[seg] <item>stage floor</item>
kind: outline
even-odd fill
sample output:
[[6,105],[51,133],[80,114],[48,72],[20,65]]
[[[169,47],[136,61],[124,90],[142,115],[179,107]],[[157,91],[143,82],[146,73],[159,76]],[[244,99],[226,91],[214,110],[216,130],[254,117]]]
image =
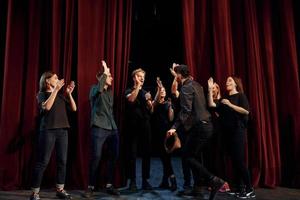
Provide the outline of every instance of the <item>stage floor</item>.
[[[166,190],[162,190],[155,188],[151,191],[144,191],[140,190],[136,193],[132,194],[128,193],[125,188],[120,188],[121,193],[121,197],[116,197],[110,196],[102,192],[96,192],[93,199],[100,200],[172,200],[193,199],[197,199],[192,197],[180,197],[176,195],[177,191],[173,192]],[[300,189],[293,189],[278,187],[275,189],[269,189],[259,188],[255,190],[257,200],[300,200]],[[28,200],[31,193],[31,191],[27,190],[19,190],[17,191],[0,191],[0,200]],[[161,179],[162,172],[161,171],[162,168],[160,160],[157,158],[153,158],[151,164],[151,176],[150,183],[154,186],[158,186]],[[179,157],[172,160],[175,173],[179,187],[183,184],[183,178],[181,174],[181,166]],[[51,200],[56,199],[54,190],[48,189],[42,189],[40,193],[42,200]],[[74,200],[81,199],[86,199],[81,197],[83,190],[68,190],[69,193],[71,193]],[[236,198],[227,194],[219,193],[215,199],[216,200],[235,200]],[[142,186],[141,185],[140,178],[141,161],[139,159],[137,162],[137,180],[138,187]],[[204,193],[207,200],[209,194],[208,192]]]

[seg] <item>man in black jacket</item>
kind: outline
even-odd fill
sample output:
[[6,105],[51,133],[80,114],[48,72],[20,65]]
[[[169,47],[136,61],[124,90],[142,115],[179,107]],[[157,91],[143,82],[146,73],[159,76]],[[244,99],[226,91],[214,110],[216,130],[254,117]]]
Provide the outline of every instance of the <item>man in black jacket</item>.
[[176,129],[182,126],[184,131],[187,135],[185,143],[183,146],[183,152],[192,170],[194,178],[194,188],[191,194],[194,195],[201,195],[200,188],[200,182],[203,178],[212,188],[209,199],[213,200],[217,192],[223,185],[224,181],[210,173],[198,160],[204,148],[207,144],[209,139],[212,135],[213,131],[213,126],[211,122],[211,117],[209,112],[207,109],[206,101],[202,86],[191,78],[189,70],[186,65],[178,65],[175,69],[177,80],[182,86],[180,92],[179,99],[180,97],[180,111],[174,124],[167,134],[171,135],[176,134]]

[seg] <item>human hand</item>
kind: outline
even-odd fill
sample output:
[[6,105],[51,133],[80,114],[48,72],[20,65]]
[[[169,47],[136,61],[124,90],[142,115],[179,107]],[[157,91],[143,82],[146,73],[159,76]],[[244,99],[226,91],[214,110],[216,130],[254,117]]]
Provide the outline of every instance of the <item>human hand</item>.
[[64,79],[60,79],[62,80],[58,80],[55,88],[53,88],[57,91],[59,91],[65,84]]
[[66,92],[67,94],[71,94],[73,91],[75,87],[75,82],[73,81],[71,81],[69,85],[67,87]]
[[208,82],[208,89],[211,90],[213,88],[214,82],[212,77],[210,77],[207,82]]

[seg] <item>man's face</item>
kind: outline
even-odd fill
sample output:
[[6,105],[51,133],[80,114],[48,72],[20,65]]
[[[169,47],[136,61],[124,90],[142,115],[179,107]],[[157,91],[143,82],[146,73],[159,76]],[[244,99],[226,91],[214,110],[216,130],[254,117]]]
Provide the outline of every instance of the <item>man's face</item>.
[[145,80],[145,74],[142,72],[137,72],[134,77],[134,82],[137,83],[135,82],[140,82],[142,86]]
[[112,73],[109,73],[106,80],[106,85],[111,86],[112,84],[113,78],[111,74]]
[[181,83],[181,82],[183,78],[181,74],[179,73],[175,73],[177,74],[176,79],[177,82],[180,83]]

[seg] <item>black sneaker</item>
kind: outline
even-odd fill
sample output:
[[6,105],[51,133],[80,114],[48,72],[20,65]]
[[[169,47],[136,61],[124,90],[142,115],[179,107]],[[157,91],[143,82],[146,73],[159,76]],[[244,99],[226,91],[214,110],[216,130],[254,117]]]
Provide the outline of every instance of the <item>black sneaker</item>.
[[58,197],[60,199],[72,199],[71,195],[69,194],[64,190],[59,190],[61,191],[56,191],[56,197]]
[[30,200],[40,200],[39,194],[37,193],[32,193],[31,197],[30,195]]
[[212,188],[210,193],[209,200],[214,200],[215,197],[217,193],[222,187],[225,183],[225,181],[215,176],[210,182],[211,185],[211,189]]
[[171,182],[170,190],[172,191],[176,191],[177,189],[177,184],[175,176],[171,177],[170,178],[170,184]]
[[120,194],[119,190],[115,189],[112,185],[108,187],[106,187],[106,192],[111,195],[119,196]]
[[89,198],[93,196],[93,194],[94,190],[92,188],[88,188],[83,194],[82,196],[85,198]]
[[152,190],[153,188],[150,183],[146,180],[143,180],[142,183],[142,189],[145,190]]
[[254,198],[256,197],[256,195],[253,188],[249,188],[251,189],[245,189],[240,193],[237,194],[236,197],[241,199]]

